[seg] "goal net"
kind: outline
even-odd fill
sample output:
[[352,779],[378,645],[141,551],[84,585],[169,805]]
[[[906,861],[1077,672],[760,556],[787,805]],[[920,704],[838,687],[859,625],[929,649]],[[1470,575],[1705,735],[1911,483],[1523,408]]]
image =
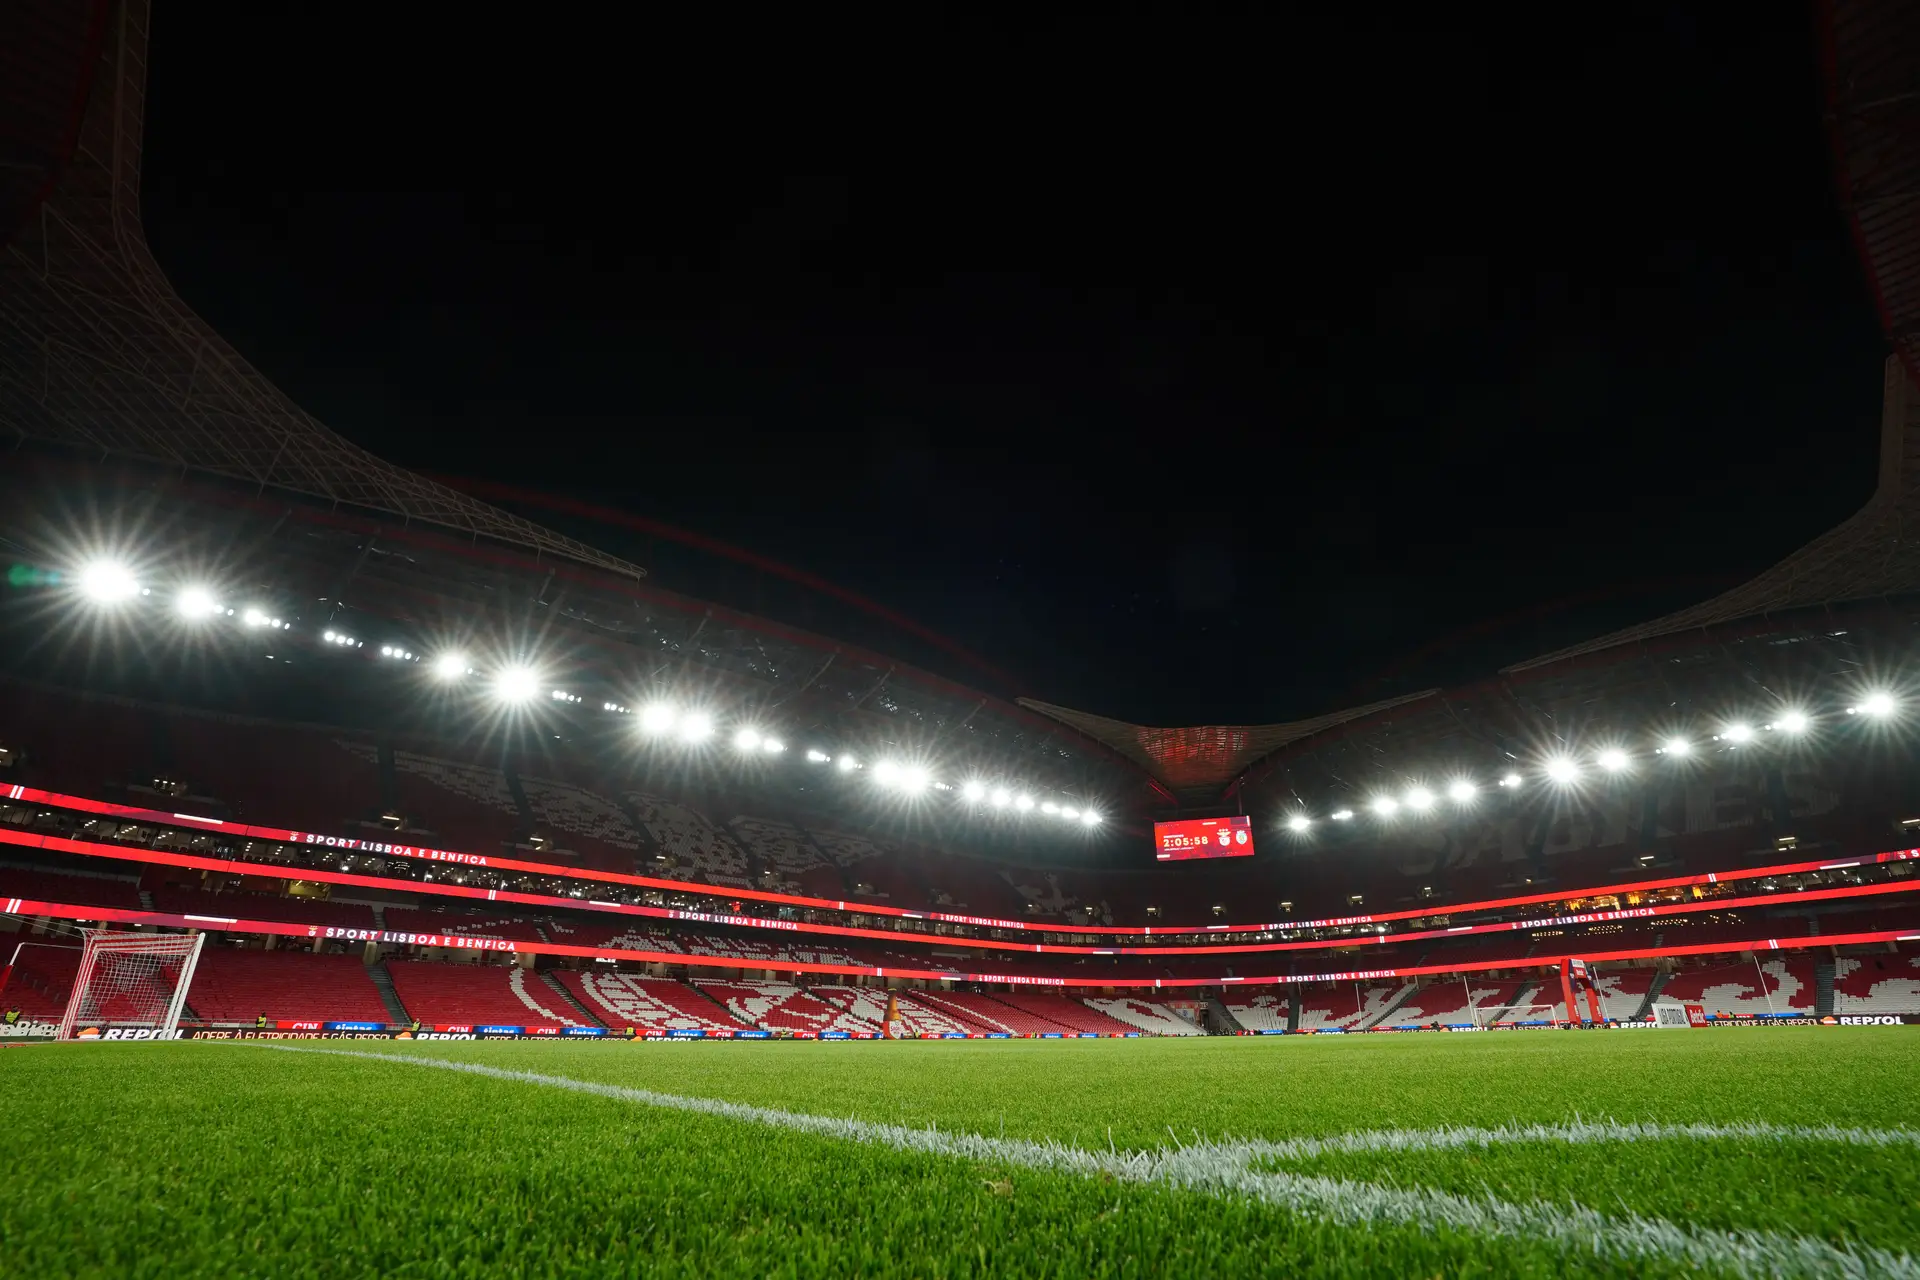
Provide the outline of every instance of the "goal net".
[[135,933],[88,929],[72,992],[57,1033],[59,1039],[72,1039],[79,1028],[111,1026],[151,1028],[168,1034],[176,1030],[205,935]]

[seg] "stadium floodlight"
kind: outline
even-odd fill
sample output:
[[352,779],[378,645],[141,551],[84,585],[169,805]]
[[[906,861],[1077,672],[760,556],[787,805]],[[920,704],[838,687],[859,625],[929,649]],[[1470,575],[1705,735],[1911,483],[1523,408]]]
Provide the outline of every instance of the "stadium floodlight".
[[1627,769],[1630,763],[1629,757],[1625,751],[1619,748],[1608,748],[1601,751],[1597,757],[1597,761],[1601,768],[1611,773],[1618,773]]
[[493,684],[493,693],[500,701],[511,704],[523,703],[534,697],[538,690],[538,674],[531,668],[521,664],[502,669],[495,677]]
[[1059,810],[1059,806],[1054,801],[1044,801],[1040,806],[1042,812],[1048,814],[1056,814]]
[[1579,779],[1579,768],[1572,759],[1564,756],[1557,756],[1546,762],[1545,771],[1548,778],[1557,784],[1568,785]]
[[1448,797],[1458,804],[1466,804],[1471,802],[1477,794],[1477,789],[1474,783],[1466,779],[1457,779],[1448,785]]
[[660,702],[652,702],[642,708],[639,723],[642,730],[648,734],[659,735],[670,732],[678,720],[678,713],[671,705]]
[[1374,800],[1372,806],[1376,814],[1385,817],[1390,817],[1396,814],[1400,807],[1398,802],[1389,796],[1381,796]]
[[1676,735],[1667,739],[1660,749],[1661,753],[1676,758],[1684,758],[1690,755],[1693,749],[1690,741],[1682,736]]
[[809,748],[806,753],[806,759],[812,763],[829,763],[832,759],[831,755],[816,748]]
[[1100,814],[1093,810],[1089,809],[1081,812],[1079,820],[1082,824],[1089,827],[1098,825],[1102,820]]
[[441,680],[455,680],[469,674],[471,669],[464,654],[456,652],[447,652],[435,659],[431,667],[432,673]]
[[1330,814],[1330,819],[1334,821],[1343,822],[1352,820],[1354,816],[1354,812],[1349,808],[1342,808],[1334,811]]
[[1311,820],[1306,814],[1296,813],[1287,818],[1287,828],[1296,833],[1303,833],[1311,827]]
[[1014,802],[1016,809],[1023,812],[1032,810],[1035,806],[1035,802],[1032,797],[1024,794],[1017,797]]
[[881,760],[874,765],[873,772],[873,778],[882,785],[891,786],[898,781],[900,774],[900,767],[893,760]]
[[997,808],[1005,808],[1012,803],[1012,795],[1006,788],[997,788],[992,792],[990,803]]
[[219,614],[223,610],[209,589],[199,586],[190,586],[183,589],[175,596],[175,609],[181,617],[195,621]]
[[679,719],[679,736],[682,741],[689,744],[699,744],[709,739],[714,731],[714,723],[709,715],[698,711],[687,713]]
[[986,794],[986,788],[982,783],[976,780],[969,780],[961,787],[963,798],[972,801],[978,801],[984,798]]
[[1743,722],[1736,722],[1727,726],[1722,736],[1727,740],[1736,744],[1750,742],[1754,736],[1754,731],[1751,726]]
[[762,743],[761,735],[755,730],[749,727],[744,727],[737,731],[733,738],[733,746],[742,751],[753,751],[758,749]]
[[861,767],[856,757],[843,753],[837,760],[837,767],[839,771],[844,773],[851,772]]
[[1417,812],[1424,812],[1433,806],[1435,798],[1433,792],[1424,786],[1416,786],[1409,789],[1404,798],[1407,807]]
[[1500,779],[1499,786],[1508,789],[1515,789],[1522,785],[1523,780],[1520,774],[1516,772],[1508,772]]
[[785,744],[779,739],[772,737],[764,737],[761,741],[761,750],[764,754],[777,755],[785,751]]
[[267,625],[269,621],[268,615],[256,608],[249,608],[243,612],[242,620],[245,625],[252,627],[258,627]]
[[1770,727],[1777,731],[1796,735],[1806,730],[1809,725],[1809,718],[1804,712],[1794,709],[1781,713]]
[[1890,693],[1883,691],[1874,691],[1866,695],[1854,708],[1850,708],[1850,713],[1855,712],[1876,718],[1884,718],[1892,715],[1896,708],[1896,701]]
[[112,560],[96,560],[83,565],[78,574],[78,586],[89,599],[101,604],[117,604],[142,593],[137,580],[128,566]]
[[925,769],[914,767],[904,767],[898,771],[895,784],[898,789],[909,794],[918,794],[925,791],[932,781]]
[[1077,807],[1071,806],[1061,806],[1060,813],[1063,818],[1069,820],[1079,820],[1081,817],[1081,812]]

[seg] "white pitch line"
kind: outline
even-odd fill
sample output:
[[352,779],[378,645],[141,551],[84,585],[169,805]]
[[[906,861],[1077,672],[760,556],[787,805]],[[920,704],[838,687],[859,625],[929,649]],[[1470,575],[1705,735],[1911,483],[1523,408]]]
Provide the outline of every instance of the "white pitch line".
[[1587,1121],[1578,1119],[1562,1125],[1529,1124],[1484,1128],[1451,1126],[1425,1130],[1391,1129],[1357,1131],[1326,1137],[1312,1137],[1274,1141],[1248,1140],[1244,1145],[1275,1161],[1297,1161],[1329,1154],[1418,1152],[1525,1143],[1597,1144],[1674,1140],[1730,1140],[1752,1142],[1805,1142],[1884,1148],[1920,1145],[1920,1129],[1862,1129],[1833,1126],[1781,1126],[1760,1122],[1720,1124],[1621,1123],[1607,1120]]
[[[1835,1277],[1920,1280],[1920,1265],[1911,1256],[1868,1247],[1843,1248],[1816,1238],[1753,1230],[1705,1231],[1642,1215],[1607,1216],[1577,1204],[1524,1203],[1256,1169],[1252,1166],[1298,1144],[1200,1141],[1189,1145],[1150,1151],[1088,1150],[1053,1142],[1004,1139],[816,1115],[423,1056],[303,1047],[243,1040],[243,1045],[294,1053],[335,1056],[433,1069],[572,1091],[668,1110],[711,1116],[913,1153],[1022,1166],[1026,1168],[1243,1197],[1334,1224],[1360,1226],[1444,1227],[1478,1235],[1536,1242],[1613,1261],[1671,1261],[1745,1277]],[[1669,1126],[1677,1138],[1690,1126]]]

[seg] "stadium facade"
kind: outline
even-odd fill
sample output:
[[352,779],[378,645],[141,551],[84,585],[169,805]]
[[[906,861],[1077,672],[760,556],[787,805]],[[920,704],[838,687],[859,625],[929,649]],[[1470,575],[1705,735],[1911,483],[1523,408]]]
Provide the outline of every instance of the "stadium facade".
[[[1662,1000],[1734,1014],[1821,1017],[1920,1014],[1920,835],[1911,753],[1920,707],[1912,643],[1920,561],[1903,535],[1920,501],[1920,400],[1901,329],[1905,225],[1885,218],[1885,128],[1865,77],[1831,77],[1842,181],[1900,351],[1886,365],[1880,483],[1858,514],[1751,582],[1689,609],[1509,668],[1465,688],[1429,690],[1282,725],[1155,728],[975,689],[907,661],[672,592],[629,562],[379,460],[296,407],[177,298],[146,246],[138,210],[148,7],[126,3],[21,5],[7,50],[16,164],[0,194],[0,422],[15,444],[0,483],[0,530],[14,564],[0,616],[0,924],[12,961],[0,1002],[31,1020],[58,1016],[72,982],[75,925],[206,933],[188,1017],[215,1030],[269,1024],[537,1028],[555,1034],[1054,1035],[1358,1029],[1566,1021],[1570,958],[1594,964],[1593,1012],[1643,1021]],[[1254,856],[1155,865],[1151,824],[1197,813],[1250,816]],[[1872,6],[1826,13],[1836,69],[1861,46]]]

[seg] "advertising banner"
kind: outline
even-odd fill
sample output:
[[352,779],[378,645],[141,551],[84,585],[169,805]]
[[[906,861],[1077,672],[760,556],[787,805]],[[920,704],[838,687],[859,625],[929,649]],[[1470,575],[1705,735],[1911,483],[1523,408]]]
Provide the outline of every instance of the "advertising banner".
[[57,1026],[53,1023],[23,1018],[12,1022],[0,1023],[0,1039],[9,1039],[13,1038],[26,1039],[51,1038],[56,1034]]
[[1875,1026],[1920,1025],[1920,1014],[1910,1013],[1829,1015],[1818,1019],[1821,1025],[1856,1026]]

